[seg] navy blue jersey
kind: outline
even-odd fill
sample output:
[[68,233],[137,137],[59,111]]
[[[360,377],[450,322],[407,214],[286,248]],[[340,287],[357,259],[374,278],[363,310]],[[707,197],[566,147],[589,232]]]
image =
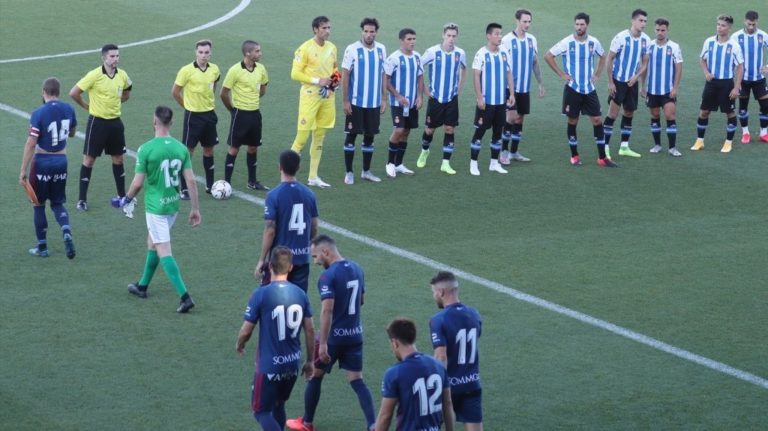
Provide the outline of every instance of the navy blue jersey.
[[327,344],[342,345],[359,344],[363,342],[363,328],[360,313],[365,286],[363,269],[355,262],[347,260],[341,260],[334,263],[320,275],[318,282],[318,288],[321,300],[334,299],[334,306],[330,332]]
[[396,430],[403,431],[439,430],[443,422],[443,411],[442,394],[448,383],[445,369],[436,359],[419,352],[415,352],[390,368],[384,374],[381,391],[382,397],[398,399]]
[[318,217],[318,211],[314,193],[307,187],[295,181],[281,183],[267,194],[264,215],[265,220],[273,220],[276,224],[276,235],[272,247],[280,245],[290,248],[293,254],[293,265],[299,265],[308,264],[310,256],[311,226],[312,218]]
[[254,290],[244,314],[244,320],[259,325],[259,335],[256,362],[257,372],[263,374],[287,374],[299,372],[301,357],[301,343],[299,337],[304,319],[312,316],[310,304],[306,293],[297,286],[287,281],[278,281]]
[[429,323],[433,348],[442,347],[446,348],[449,381],[452,392],[459,393],[477,390],[481,387],[479,367],[478,341],[481,335],[482,320],[479,313],[473,308],[460,303],[455,303],[445,307],[445,309],[433,316]]
[[65,150],[70,130],[76,127],[77,123],[73,107],[67,103],[55,100],[46,103],[31,114],[29,135],[38,138],[37,147],[47,152],[57,152]]

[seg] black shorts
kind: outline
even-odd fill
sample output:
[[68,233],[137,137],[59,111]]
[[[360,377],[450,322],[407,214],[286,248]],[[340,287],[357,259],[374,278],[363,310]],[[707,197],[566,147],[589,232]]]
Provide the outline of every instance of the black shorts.
[[258,147],[262,145],[262,117],[259,110],[252,111],[242,110],[236,108],[231,111],[231,119],[228,138],[228,145],[238,148],[243,145]]
[[345,133],[352,134],[375,135],[379,133],[380,119],[381,115],[380,108],[364,108],[352,105],[352,114],[346,116],[345,123]]
[[666,104],[671,103],[676,104],[676,98],[669,97],[669,93],[662,95],[657,95],[647,94],[646,105],[649,108],[663,108]]
[[95,157],[99,157],[103,153],[113,156],[118,155],[123,155],[126,151],[124,126],[120,118],[110,119],[104,119],[97,117],[89,116],[86,129],[86,133],[83,154]]
[[474,126],[479,129],[502,128],[506,122],[506,105],[486,105],[484,111],[476,107]]
[[195,148],[199,141],[202,147],[212,147],[218,143],[218,139],[216,127],[218,120],[215,111],[199,112],[193,112],[185,110],[184,116],[183,133],[183,143],[189,148]]
[[735,105],[734,100],[731,100],[729,96],[734,87],[734,83],[732,79],[714,79],[705,83],[702,95],[702,101],[699,109],[706,111],[717,111],[719,107],[720,112],[728,114],[735,110]]
[[414,129],[418,128],[418,109],[414,107],[409,109],[409,114],[407,117],[403,115],[403,107],[399,106],[392,106],[391,111],[393,126],[395,128],[410,129]]
[[622,106],[625,112],[628,111],[636,111],[638,104],[639,91],[637,83],[631,87],[629,86],[627,82],[618,81],[614,81],[616,91],[614,95],[608,97],[608,104],[612,101],[618,105]]
[[755,99],[758,100],[768,95],[768,86],[764,77],[763,79],[756,81],[748,81],[742,80],[741,86],[740,97],[743,98],[748,98],[751,91]]
[[599,100],[596,91],[586,94],[579,93],[566,85],[564,91],[563,96],[562,113],[571,118],[575,118],[582,114],[590,116],[590,117],[601,116],[601,109]]
[[[507,111],[516,111],[518,115],[528,115],[530,112],[530,93],[521,93],[515,92],[515,104],[512,106],[507,106]],[[507,99],[509,96],[509,92],[507,89],[506,95]]]
[[456,96],[448,102],[444,103],[439,102],[437,99],[430,97],[428,101],[427,111],[425,125],[428,128],[433,129],[444,125],[447,126],[454,127],[458,126],[459,114],[458,96]]

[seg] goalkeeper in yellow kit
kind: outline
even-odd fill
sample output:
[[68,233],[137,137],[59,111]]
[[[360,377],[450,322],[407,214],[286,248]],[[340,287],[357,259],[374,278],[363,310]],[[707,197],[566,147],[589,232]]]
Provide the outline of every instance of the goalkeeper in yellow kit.
[[331,187],[318,176],[318,169],[321,158],[323,143],[327,130],[334,127],[336,114],[334,93],[339,84],[340,77],[337,67],[337,53],[336,46],[329,41],[331,27],[329,18],[325,16],[317,16],[312,22],[314,37],[305,42],[296,50],[291,72],[291,78],[302,83],[300,94],[299,111],[296,137],[291,148],[295,152],[300,153],[308,140],[310,132],[312,132],[312,144],[310,148],[310,164],[308,182],[310,186],[324,188]]

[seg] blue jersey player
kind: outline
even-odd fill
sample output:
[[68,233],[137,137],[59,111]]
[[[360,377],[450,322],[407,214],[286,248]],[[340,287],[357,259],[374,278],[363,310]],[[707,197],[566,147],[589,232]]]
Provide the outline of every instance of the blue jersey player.
[[295,180],[300,164],[300,155],[290,150],[285,150],[280,154],[279,165],[281,176],[281,183],[273,190],[267,194],[265,206],[265,223],[262,241],[261,254],[254,274],[257,279],[261,279],[264,286],[271,281],[267,271],[266,258],[273,247],[280,245],[288,247],[293,253],[293,268],[288,276],[288,280],[300,287],[306,293],[308,288],[310,241],[317,235],[318,211],[314,193],[307,187]]
[[45,213],[45,203],[47,199],[63,234],[66,256],[72,260],[76,254],[73,242],[68,212],[64,206],[66,198],[67,161],[66,154],[67,138],[74,136],[77,123],[73,106],[58,100],[60,92],[60,81],[55,78],[48,78],[43,82],[42,95],[45,104],[31,114],[29,133],[24,150],[19,179],[21,186],[32,185],[36,199],[33,207],[35,229],[38,241],[38,245],[28,251],[32,256],[49,257],[47,245],[47,231],[48,225]]
[[[241,355],[256,326],[259,323],[258,351],[252,390],[252,409],[255,417],[264,431],[282,431],[286,421],[285,406],[301,369],[307,379],[312,373],[314,356],[313,347],[314,333],[312,324],[310,304],[306,293],[287,280],[291,265],[292,253],[287,247],[279,246],[273,249],[270,261],[271,283],[253,291],[244,315],[244,321],[239,333],[236,345],[237,352]],[[304,330],[307,354],[306,362],[301,368],[301,343],[299,337],[302,327]]]
[[480,315],[476,310],[461,303],[458,296],[458,283],[454,274],[446,271],[441,271],[430,281],[435,302],[442,311],[436,314],[430,321],[431,338],[435,357],[447,367],[448,379],[450,385],[452,402],[457,421],[464,422],[466,431],[479,431],[483,430],[482,419],[482,391],[479,370],[478,342],[482,331],[482,323]]
[[315,263],[325,268],[318,281],[318,288],[321,300],[321,313],[314,374],[312,379],[308,382],[305,393],[305,412],[303,417],[287,421],[288,428],[300,431],[314,431],[313,420],[320,396],[322,380],[325,373],[330,373],[334,364],[338,361],[339,367],[347,370],[347,380],[356,394],[363,411],[368,429],[374,429],[375,417],[372,396],[362,377],[363,347],[363,329],[360,313],[365,290],[365,282],[363,270],[358,264],[341,256],[333,239],[325,235],[320,235],[312,241],[311,253]]
[[416,326],[412,320],[405,318],[396,318],[387,327],[391,348],[399,362],[388,369],[384,375],[382,385],[382,402],[376,424],[376,431],[385,431],[389,429],[396,406],[397,410],[396,431],[438,431],[445,423],[445,430],[454,431],[454,418],[450,390],[445,367],[435,359],[418,351],[414,343],[416,338]]

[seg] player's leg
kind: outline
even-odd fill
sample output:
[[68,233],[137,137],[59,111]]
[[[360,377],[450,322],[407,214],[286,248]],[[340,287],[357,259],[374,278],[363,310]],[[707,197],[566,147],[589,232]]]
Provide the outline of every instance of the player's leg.
[[530,93],[515,93],[516,109],[511,128],[509,161],[529,162],[530,159],[522,155],[519,151],[519,147],[522,137],[523,124],[525,116],[530,113]]
[[509,172],[502,167],[498,161],[502,146],[502,134],[505,122],[506,114],[506,105],[491,106],[492,113],[491,126],[492,134],[490,148],[490,154],[489,171],[505,174]]
[[[408,144],[408,140],[410,133],[411,128],[408,127],[402,130],[400,141],[398,144],[398,150],[395,159],[395,164],[397,172],[403,174],[408,175],[412,175],[415,173],[413,171],[407,168],[404,164],[404,159]],[[415,115],[416,113],[412,111],[411,115]]]
[[363,143],[361,150],[363,157],[363,165],[362,178],[371,182],[381,182],[380,178],[373,174],[371,170],[372,159],[374,152],[374,142],[375,136],[380,132],[379,128],[380,124],[380,112],[379,108],[367,108],[363,110]]
[[315,121],[310,125],[312,132],[312,143],[310,147],[310,163],[308,177],[310,184],[321,188],[331,187],[319,177],[319,167],[322,157],[324,140],[328,129],[332,129],[335,125],[336,113],[335,102],[335,98],[330,97],[326,99],[321,98],[317,101],[318,107],[315,111],[310,111],[308,115],[311,114]]
[[331,345],[328,346],[328,353],[331,359],[328,363],[321,362],[319,358],[319,343],[316,338],[314,347],[315,351],[314,373],[306,385],[304,395],[304,411],[303,415],[295,419],[288,419],[286,422],[286,427],[293,430],[302,431],[310,431],[314,430],[313,425],[314,418],[321,394],[322,381],[327,370],[329,373],[338,356],[338,351]]
[[170,215],[163,215],[147,214],[149,232],[153,244],[158,256],[160,264],[180,298],[180,304],[176,311],[180,313],[185,313],[195,306],[189,294],[177,263],[172,254],[170,231],[176,219],[176,214]]
[[677,128],[676,121],[676,103],[674,99],[668,99],[663,108],[667,124],[666,132],[668,137],[669,147],[668,153],[672,156],[679,157],[682,155],[676,147]]
[[125,180],[125,172],[123,156],[126,151],[125,132],[123,122],[119,119],[107,121],[109,129],[105,150],[105,153],[111,155],[113,177],[115,182],[117,197],[124,197],[126,193]]
[[[366,420],[367,429],[371,429],[375,424],[376,418],[373,399],[370,390],[363,379],[362,370],[362,344],[359,348],[359,365],[357,365],[358,359],[354,360],[356,366],[349,365],[349,361],[344,361],[348,363],[341,367],[358,368],[360,370],[348,370],[346,378],[352,389],[355,393],[358,399],[359,404]],[[352,356],[357,356],[353,354]]]
[[621,123],[621,138],[619,155],[640,158],[642,155],[630,149],[629,143],[631,136],[634,113],[637,108],[639,96],[639,85],[634,85],[630,87],[627,82],[617,82],[616,102],[621,105],[623,112]]
[[[506,165],[510,164],[509,153],[510,155],[510,146],[512,138],[512,131],[514,123],[518,116],[516,106],[514,107],[507,107],[505,122],[502,135],[502,147],[499,160],[501,164]],[[507,98],[509,97],[507,91]]]
[[297,133],[291,147],[294,152],[300,154],[309,139],[310,132],[316,128],[316,122],[317,114],[320,108],[319,97],[301,94],[299,102],[297,125]]
[[726,114],[726,138],[721,149],[721,153],[729,153],[732,149],[732,143],[737,127],[738,122],[734,100],[730,100],[730,93],[733,89],[734,83],[731,81],[722,86],[719,93],[720,95],[720,111]]
[[697,138],[694,144],[691,148],[692,151],[696,151],[701,150],[704,146],[704,139],[709,120],[710,111],[718,109],[717,96],[717,89],[713,81],[707,81],[703,90],[699,115],[697,121]]
[[476,106],[474,124],[475,130],[472,137],[470,145],[470,174],[474,176],[479,176],[480,172],[478,166],[478,159],[482,145],[482,139],[487,129],[492,126],[490,119],[488,106],[482,110]]
[[49,184],[49,192],[48,199],[55,218],[60,227],[64,243],[66,255],[69,259],[73,259],[76,255],[71,229],[68,211],[64,206],[66,199],[67,158],[62,155],[49,157],[52,164],[52,169],[54,181]]
[[235,163],[242,143],[242,136],[243,132],[247,127],[247,121],[243,118],[244,114],[243,112],[236,108],[231,111],[230,126],[227,138],[228,151],[225,160],[225,181],[231,184],[231,180],[234,170]]
[[274,410],[277,404],[277,395],[275,386],[280,382],[271,382],[266,375],[256,372],[254,376],[251,388],[251,405],[254,417],[264,431],[282,431],[283,427],[276,419],[273,415]]
[[[149,285],[153,277],[160,262],[157,251],[153,242],[151,234],[148,234],[147,239],[147,254],[145,260],[145,264],[140,279],[135,283],[130,283],[128,286],[128,292],[140,298],[146,298]],[[151,222],[149,213],[145,213],[148,227]]]
[[399,106],[392,106],[390,109],[392,120],[392,126],[393,128],[388,143],[388,160],[385,169],[386,174],[391,178],[396,178],[396,162],[399,149],[399,145],[403,138],[403,134],[406,119],[403,115],[403,108]]
[[[184,118],[182,132],[182,142],[187,148],[190,154],[191,159],[198,143],[198,138],[194,128],[195,124],[193,120],[192,113],[186,110],[184,112]],[[185,200],[189,200],[190,198],[186,181],[183,175],[180,175],[180,199]]]
[[662,150],[661,141],[661,131],[662,131],[660,118],[661,108],[658,104],[660,97],[648,94],[646,104],[649,108],[650,124],[650,128],[652,136],[654,142],[654,146],[650,150],[651,153],[658,153]]
[[98,119],[92,116],[89,116],[86,128],[83,152],[83,159],[80,171],[79,186],[79,193],[77,209],[81,211],[87,211],[87,194],[92,174],[92,170],[96,157],[99,157],[103,151],[105,144],[106,134],[103,123],[105,120]]
[[218,144],[217,126],[218,120],[214,110],[209,112],[199,113],[192,116],[190,120],[191,125],[190,132],[195,140],[201,144],[203,152],[203,165],[206,181],[206,192],[210,194],[210,189],[215,179],[214,146]]
[[344,149],[345,171],[344,183],[348,185],[354,184],[353,164],[355,152],[355,143],[357,135],[363,133],[362,124],[363,120],[362,108],[352,105],[352,113],[345,118],[345,134]]
[[753,91],[758,102],[760,111],[759,116],[760,129],[759,136],[760,141],[763,142],[768,143],[768,85],[766,85],[766,79],[764,78],[753,87]]
[[609,107],[608,112],[603,122],[605,141],[606,150],[609,158],[610,158],[610,152],[609,148],[610,142],[613,132],[613,127],[615,120],[617,117],[621,106],[617,103],[613,97],[609,97]]
[[427,107],[424,132],[423,131],[421,142],[421,151],[416,164],[417,168],[422,168],[426,166],[427,159],[429,155],[430,147],[434,135],[435,129],[443,124],[443,105],[433,98],[429,98]]
[[40,160],[40,157],[36,155],[33,161],[33,165],[29,176],[29,180],[36,194],[39,205],[33,205],[33,220],[37,241],[37,246],[29,250],[29,253],[34,256],[45,257],[49,257],[49,252],[47,246],[47,231],[48,225],[45,210],[45,201],[47,197],[47,193],[48,181],[37,181],[37,174],[45,174],[45,168]]
[[260,111],[256,111],[251,122],[250,133],[248,139],[248,146],[246,156],[246,162],[248,178],[248,188],[263,191],[269,190],[269,187],[261,184],[257,178],[257,157],[258,147],[262,145],[262,117]]
[[749,129],[749,111],[748,111],[750,99],[750,90],[752,89],[752,85],[746,81],[742,81],[739,97],[738,115],[738,119],[742,129],[742,133],[741,144],[748,144],[751,140],[751,135]]
[[441,109],[440,121],[444,126],[443,153],[443,157],[440,171],[452,175],[457,173],[450,165],[450,161],[455,147],[455,129],[459,123],[459,112],[458,99],[455,97],[452,101],[443,105],[439,105]]

